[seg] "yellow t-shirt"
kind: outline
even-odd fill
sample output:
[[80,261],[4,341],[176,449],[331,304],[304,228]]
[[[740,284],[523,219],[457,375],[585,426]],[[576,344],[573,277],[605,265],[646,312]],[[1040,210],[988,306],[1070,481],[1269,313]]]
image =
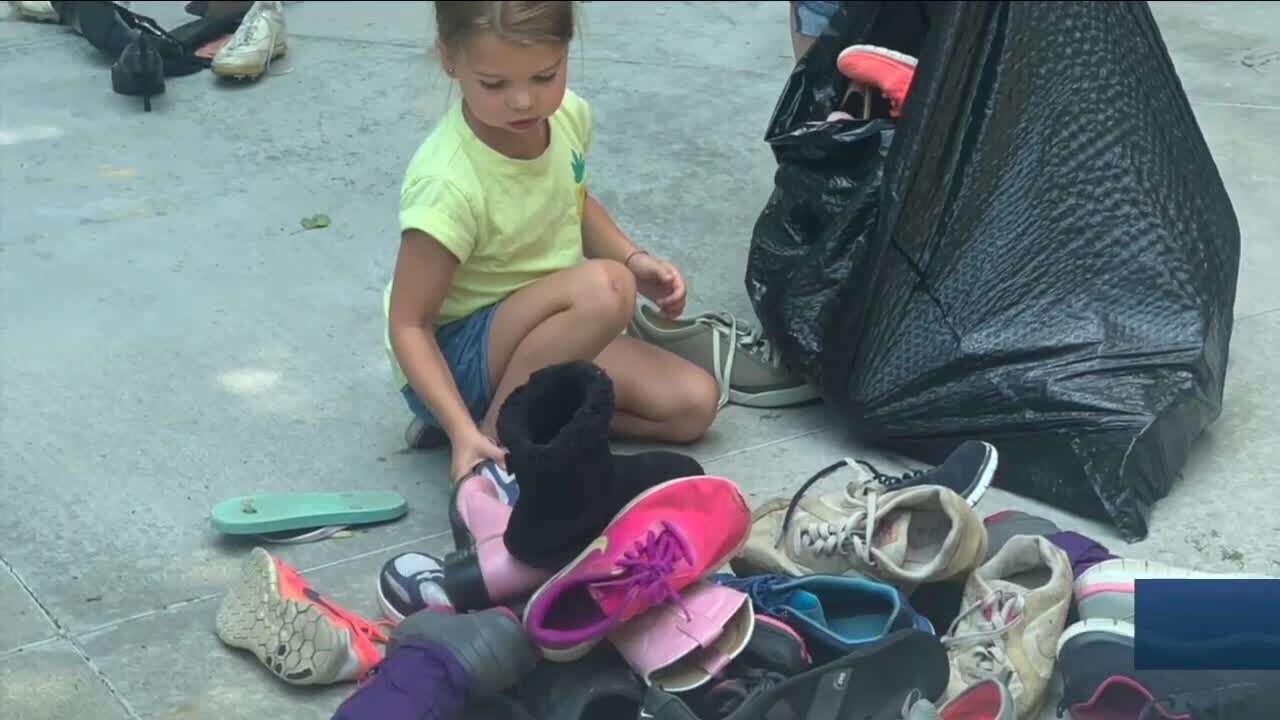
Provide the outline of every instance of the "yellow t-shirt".
[[[581,223],[586,194],[585,157],[591,141],[592,128],[589,104],[569,90],[558,110],[550,118],[550,142],[543,155],[531,160],[511,159],[488,146],[473,133],[462,114],[461,104],[455,104],[423,142],[408,165],[402,186],[399,218],[401,230],[416,229],[431,235],[459,259],[458,267],[438,315],[437,325],[444,325],[506,298],[513,292],[549,274],[573,266],[583,259]],[[408,383],[391,346],[388,324],[385,343],[397,390]],[[389,281],[384,292],[384,312],[389,315],[392,285]]]

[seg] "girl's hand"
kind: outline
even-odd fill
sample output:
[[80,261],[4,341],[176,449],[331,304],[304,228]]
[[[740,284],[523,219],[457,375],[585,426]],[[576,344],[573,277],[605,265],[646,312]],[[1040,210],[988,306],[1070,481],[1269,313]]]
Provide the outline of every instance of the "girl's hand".
[[455,484],[470,475],[477,465],[486,460],[492,460],[505,470],[506,466],[506,451],[476,428],[468,431],[460,437],[451,439],[452,450],[451,463],[451,479]]
[[671,263],[654,257],[647,253],[640,253],[632,256],[628,266],[636,278],[638,292],[655,303],[666,319],[676,319],[684,312],[687,294],[686,282],[679,270]]

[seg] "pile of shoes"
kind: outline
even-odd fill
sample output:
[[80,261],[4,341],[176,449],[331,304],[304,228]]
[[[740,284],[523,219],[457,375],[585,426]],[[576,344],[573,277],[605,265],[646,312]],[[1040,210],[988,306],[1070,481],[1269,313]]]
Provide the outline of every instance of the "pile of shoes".
[[[1265,693],[1280,677],[1276,672],[1149,671],[1135,667],[1134,590],[1138,579],[1261,578],[1265,576],[1212,574],[1114,556],[1092,539],[1019,511],[999,512],[981,521],[972,509],[995,468],[997,453],[984,443],[964,443],[939,467],[894,478],[861,463],[869,471],[839,492],[814,498],[806,496],[811,481],[793,497],[768,500],[755,509],[751,536],[732,566],[737,577],[715,576],[716,581],[748,592],[756,610],[792,626],[815,652],[832,657],[861,648],[873,648],[908,629],[925,636],[918,660],[896,666],[878,680],[879,692],[901,697],[904,693],[942,704],[938,716],[922,713],[917,717],[1027,719],[1040,717],[1058,672],[1063,682],[1057,713],[1079,720],[1263,717],[1270,714]],[[945,656],[941,680],[919,676],[929,654]],[[896,717],[885,707],[868,703],[854,717]],[[768,718],[768,706],[749,716]],[[887,657],[872,662],[877,668],[892,661]],[[901,718],[916,718],[904,708]]]
[[[765,500],[752,512],[738,486],[677,452],[614,454],[607,439],[614,387],[596,365],[577,361],[540,369],[502,405],[498,439],[509,452],[505,468],[484,464],[455,486],[449,511],[456,550],[444,559],[410,552],[388,560],[377,581],[384,620],[369,622],[312,589],[297,571],[259,547],[217,611],[217,633],[225,644],[250,651],[276,676],[294,685],[361,683],[336,711],[335,720],[416,720],[472,716],[576,720],[649,717],[658,720],[770,720],[828,718],[871,720],[1029,720],[1047,704],[1057,671],[1065,688],[1059,710],[1077,719],[1214,717],[1207,708],[1263,718],[1262,689],[1273,686],[1276,674],[1145,672],[1134,667],[1133,582],[1140,577],[1196,577],[1198,573],[1113,556],[1095,541],[1020,512],[1001,512],[982,520],[973,509],[995,475],[999,455],[990,443],[964,442],[939,466],[892,476],[864,460],[844,459],[820,470],[792,496]],[[848,475],[843,490],[821,495],[814,487],[837,474]]]

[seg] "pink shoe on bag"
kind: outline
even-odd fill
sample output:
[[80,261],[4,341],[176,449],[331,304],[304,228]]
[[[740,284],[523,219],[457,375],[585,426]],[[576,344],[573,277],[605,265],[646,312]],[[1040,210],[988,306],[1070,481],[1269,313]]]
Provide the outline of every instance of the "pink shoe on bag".
[[618,652],[645,683],[671,693],[687,692],[707,683],[743,651],[753,636],[756,621],[752,605],[745,593],[708,581],[698,581],[681,592],[682,606],[663,603],[611,631],[608,637]]
[[746,543],[751,523],[751,511],[736,484],[724,478],[698,475],[662,483],[637,496],[612,519],[600,537],[534,593],[525,609],[524,620],[527,631],[549,661],[570,662],[588,653],[610,630],[667,601],[681,605],[680,591],[722,567]]
[[[525,597],[550,578],[550,572],[529,567],[512,557],[506,547],[503,538],[513,510],[498,493],[501,484],[482,469],[461,481],[454,491],[450,509],[450,519],[458,549],[445,558],[443,576],[439,582],[455,609],[461,612],[491,608]],[[501,472],[495,467],[488,472]]]
[[877,88],[889,103],[891,117],[899,117],[909,91],[917,65],[916,58],[882,47],[867,45],[855,45],[842,50],[837,59],[837,68],[842,75],[865,88],[872,87]]

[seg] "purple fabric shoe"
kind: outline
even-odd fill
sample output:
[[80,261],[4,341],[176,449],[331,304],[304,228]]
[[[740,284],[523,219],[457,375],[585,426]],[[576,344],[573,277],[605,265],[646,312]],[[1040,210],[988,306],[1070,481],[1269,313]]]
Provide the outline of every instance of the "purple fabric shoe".
[[1081,574],[1093,566],[1103,561],[1118,558],[1105,547],[1091,538],[1072,531],[1063,531],[1047,536],[1050,541],[1066,552],[1073,565],[1073,574],[1075,578],[1079,578]]
[[411,637],[403,640],[377,665],[362,685],[342,703],[331,720],[457,720],[461,717],[470,681],[463,667],[445,646],[423,638]]

